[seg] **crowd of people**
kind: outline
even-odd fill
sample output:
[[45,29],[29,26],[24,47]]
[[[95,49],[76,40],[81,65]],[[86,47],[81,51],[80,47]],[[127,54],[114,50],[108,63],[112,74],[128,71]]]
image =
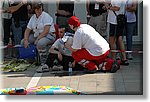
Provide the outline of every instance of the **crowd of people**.
[[[113,50],[121,50],[121,65],[129,65],[128,59],[130,60],[134,59],[130,53],[123,52],[126,50],[131,51],[132,49],[132,36],[133,36],[136,24],[136,14],[135,14],[137,7],[137,2],[134,0],[86,0],[86,7],[88,20],[87,24],[81,24],[80,19],[74,15],[74,6],[75,2],[72,0],[67,0],[63,1],[59,0],[56,3],[57,7],[55,16],[56,16],[56,24],[54,22],[53,18],[48,13],[44,11],[43,5],[45,5],[41,2],[33,1],[27,2],[27,0],[21,0],[16,2],[12,0],[4,0],[2,6],[1,12],[3,21],[4,35],[3,39],[4,45],[8,45],[11,38],[13,45],[22,44],[26,49],[29,44],[34,44],[39,52],[40,58],[40,65],[36,72],[46,72],[53,68],[55,64],[54,62],[57,60],[58,65],[62,67],[64,70],[68,70],[69,66],[68,66],[70,61],[73,67],[77,66],[92,71],[98,70],[98,63],[100,64],[105,61],[106,57],[110,57],[114,60],[116,60],[116,53],[110,51]],[[126,18],[126,24],[118,27],[117,20],[117,15],[124,14]],[[59,38],[56,40],[56,31],[55,26],[57,23],[58,27],[58,34]],[[123,40],[123,36],[126,36],[126,40],[127,44],[125,45]],[[107,35],[107,29],[109,23],[109,32]]]

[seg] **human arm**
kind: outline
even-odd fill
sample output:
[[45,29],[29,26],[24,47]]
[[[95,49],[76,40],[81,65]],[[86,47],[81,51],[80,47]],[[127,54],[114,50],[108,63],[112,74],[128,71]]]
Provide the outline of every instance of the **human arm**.
[[89,0],[87,0],[86,3],[86,5],[87,15],[90,15],[89,4],[90,3]]
[[111,6],[107,9],[110,10],[115,11],[119,11],[120,9],[120,7],[116,6]]
[[5,13],[6,11],[7,10],[0,9],[0,13]]
[[28,41],[29,35],[31,31],[29,28],[26,28],[24,35],[24,47],[27,48],[29,43]]
[[[69,16],[72,15],[71,12],[61,9],[59,9],[59,6],[60,0],[57,0],[56,3],[56,14],[65,16]],[[62,5],[64,4],[65,6],[65,0],[64,3]],[[69,6],[67,7],[71,9]],[[62,3],[62,2],[61,1],[61,3]],[[67,4],[67,3],[66,2],[66,4]]]
[[82,49],[83,45],[82,43],[83,41],[82,31],[81,30],[77,30],[79,31],[76,31],[73,37],[72,42],[72,43],[67,42],[65,43],[65,47],[69,49],[71,52],[75,52],[81,49]]
[[55,48],[57,47],[52,46],[49,51],[50,53],[57,54],[58,55],[58,59],[61,61],[62,61],[62,57],[63,59],[61,52],[59,52],[59,49]]
[[68,11],[62,10],[57,10],[57,12],[58,14],[66,16],[67,16],[72,14]]
[[44,37],[47,36],[48,32],[49,34],[50,26],[47,25],[45,26],[44,27],[43,33],[42,31],[36,39],[34,44],[36,45],[39,40]]
[[12,13],[13,13],[18,10],[25,4],[28,2],[24,0],[23,1],[18,4],[19,5],[9,7],[8,9],[7,7],[7,12]]
[[71,47],[72,46],[67,43],[65,43],[65,47],[69,49],[71,52],[75,52],[79,50],[80,49],[74,49]]
[[44,28],[43,32],[41,32],[37,38],[37,40],[38,40],[46,36],[47,36],[48,32],[49,34],[50,29],[50,25],[45,25]]
[[61,0],[56,0],[56,12],[59,8],[59,1]]
[[120,7],[116,5],[112,5],[110,1],[105,1],[105,3],[104,4],[107,9],[107,10],[118,11],[120,10]]
[[135,1],[134,4],[133,2],[131,6],[127,6],[126,9],[128,12],[135,12],[137,8],[137,3]]

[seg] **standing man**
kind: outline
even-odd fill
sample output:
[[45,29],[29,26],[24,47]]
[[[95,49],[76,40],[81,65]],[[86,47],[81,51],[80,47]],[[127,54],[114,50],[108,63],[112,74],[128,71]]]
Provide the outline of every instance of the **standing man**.
[[72,16],[68,21],[68,23],[71,29],[75,31],[74,37],[73,40],[73,44],[72,46],[66,43],[65,45],[71,52],[72,50],[72,56],[76,62],[86,68],[90,71],[94,71],[98,69],[98,68],[96,64],[98,63],[102,63],[108,55],[110,50],[109,45],[107,42],[94,28],[87,24],[80,24],[80,23],[79,19],[75,16]]
[[[7,10],[10,6],[10,1],[8,0],[4,0],[2,6],[2,11],[3,9],[2,16],[3,21],[4,33],[4,45],[8,45],[9,41],[9,38],[12,36],[10,34],[11,30],[12,16],[12,14],[8,11]],[[11,38],[11,40],[12,40],[12,39]]]
[[92,26],[92,27],[96,29],[96,31],[98,31],[100,35],[104,37],[105,39],[107,36],[106,32],[107,24],[107,9],[105,8],[105,4],[104,0],[87,0],[86,9],[87,7],[87,15],[91,17],[90,18],[88,24]]
[[[133,0],[127,0],[126,13],[127,20],[126,31],[126,35],[127,47],[127,51],[132,51],[132,37],[134,33],[136,26],[136,14],[135,14],[137,7],[137,1]],[[134,59],[133,58],[131,53],[127,53],[127,58],[130,60]]]
[[73,16],[74,8],[74,1],[70,0],[64,0],[66,1],[62,0],[57,0],[57,13],[55,15],[57,16],[56,20],[56,24],[58,24],[60,26],[65,26],[66,30],[66,31],[71,32],[73,32],[68,25],[68,23],[67,22],[70,17]]
[[11,14],[12,12],[12,31],[14,38],[14,43],[15,45],[20,44],[20,43],[23,38],[24,32],[27,26],[28,20],[29,20],[28,16],[28,12],[27,5],[28,7],[27,0],[17,1],[19,0],[14,0],[13,4],[10,5],[12,6],[8,8],[8,10]]
[[[125,14],[125,10],[126,0],[110,0],[110,2],[108,2],[108,7],[107,5],[108,12],[108,16],[107,21],[109,24],[109,42],[111,50],[116,50],[116,43],[118,44],[121,51],[124,51],[125,49],[125,48],[123,40],[123,32],[125,25],[118,26],[117,21],[117,17],[115,17],[120,14]],[[125,52],[121,52],[122,56],[121,63],[121,65],[129,65],[129,63],[126,57],[126,53]],[[111,53],[112,59],[114,59],[115,61],[116,57],[116,53],[114,52]],[[116,15],[115,14],[116,12]]]

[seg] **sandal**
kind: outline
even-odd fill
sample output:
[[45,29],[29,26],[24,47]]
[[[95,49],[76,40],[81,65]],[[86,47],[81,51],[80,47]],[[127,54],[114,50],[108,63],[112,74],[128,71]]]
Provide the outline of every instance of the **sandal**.
[[39,68],[35,71],[38,73],[49,72],[50,70],[47,64],[44,64],[44,65],[37,67]]

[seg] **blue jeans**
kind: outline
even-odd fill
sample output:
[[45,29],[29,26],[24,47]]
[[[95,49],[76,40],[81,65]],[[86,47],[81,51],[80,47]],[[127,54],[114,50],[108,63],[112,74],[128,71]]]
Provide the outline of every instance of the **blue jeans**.
[[26,30],[27,24],[28,21],[19,21],[19,25],[17,28],[13,19],[12,24],[12,30],[14,38],[14,44],[16,45],[20,44],[22,39],[23,39],[25,28]]
[[132,51],[132,37],[136,26],[136,22],[132,22],[134,23],[127,23],[126,30],[126,35],[127,49],[128,51]]

